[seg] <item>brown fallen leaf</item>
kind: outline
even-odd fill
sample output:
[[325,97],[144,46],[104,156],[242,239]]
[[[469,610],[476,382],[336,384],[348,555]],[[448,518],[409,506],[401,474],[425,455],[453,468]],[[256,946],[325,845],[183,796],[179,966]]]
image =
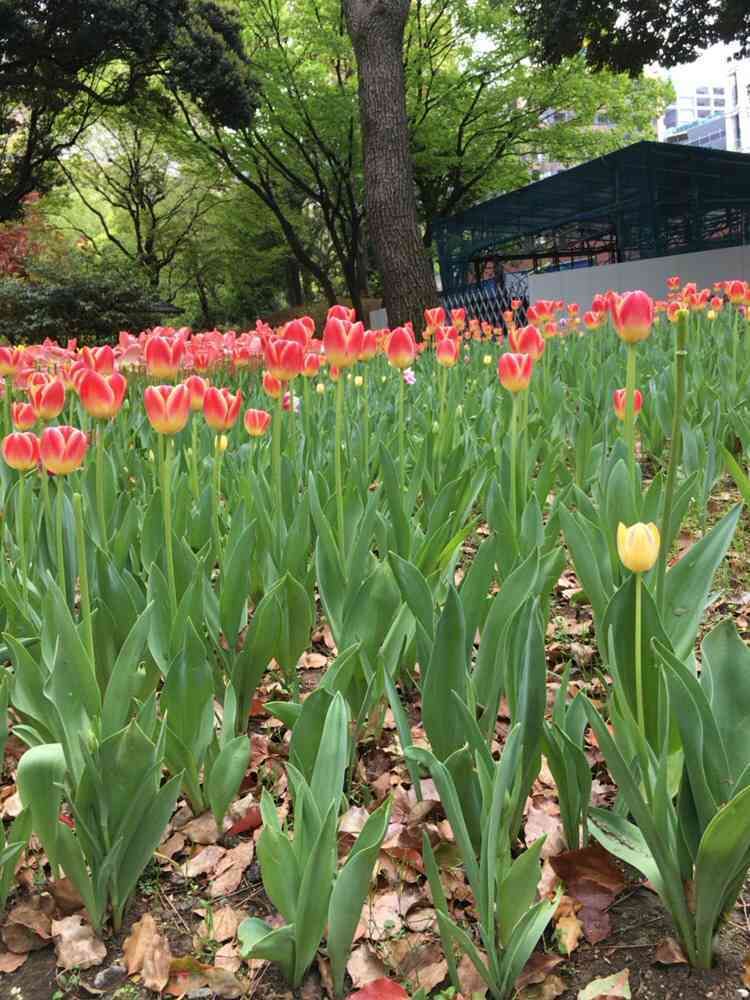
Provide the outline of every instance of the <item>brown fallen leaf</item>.
[[65,970],[76,968],[83,970],[100,965],[106,957],[107,951],[106,946],[96,937],[93,929],[79,913],[52,922],[51,929],[54,940],[58,965]]
[[160,933],[152,916],[146,913],[133,927],[123,946],[125,962],[129,975],[141,972],[144,985],[155,992],[161,993],[168,982],[172,957],[167,938]]
[[165,991],[172,996],[181,997],[190,992],[208,987],[212,990],[215,997],[231,1000],[242,995],[243,987],[232,973],[223,968],[202,964],[192,957],[174,958],[171,963],[169,980]]
[[212,940],[221,944],[234,940],[239,925],[249,914],[245,911],[226,905],[213,911],[202,920],[196,932],[196,937],[203,940]]
[[563,957],[557,954],[541,952],[534,952],[526,964],[515,985],[516,989],[520,990],[529,985],[534,985],[542,983],[556,967],[564,961]]
[[16,954],[9,951],[2,951],[0,954],[0,973],[10,973],[14,972],[19,968],[27,961],[29,953]]
[[565,982],[560,975],[555,974],[547,977],[542,983],[527,986],[517,994],[517,1000],[555,1000],[559,997],[566,991],[567,987]]
[[160,845],[156,853],[156,859],[158,863],[163,864],[168,863],[173,857],[184,849],[186,842],[185,836],[179,832],[175,832]]
[[398,980],[414,982],[415,987],[424,988],[428,993],[448,976],[448,968],[441,947],[435,938],[427,934],[408,932],[398,937],[382,943],[380,953]]
[[46,947],[50,943],[52,936],[52,924],[51,915],[54,910],[54,901],[48,893],[17,904],[11,910],[2,929],[2,938],[8,950],[16,954],[23,954]]
[[667,936],[657,944],[655,956],[655,961],[660,964],[666,965],[683,964],[687,964],[688,960],[679,942],[673,937]]
[[235,973],[239,971],[242,965],[242,961],[237,944],[234,942],[228,942],[220,947],[216,952],[214,961],[217,968],[225,969],[230,972]]
[[550,859],[550,864],[557,875],[565,884],[567,895],[577,900],[581,905],[578,917],[588,941],[594,945],[608,937],[611,931],[609,908],[616,897],[624,888],[625,882],[621,872],[610,855],[599,844],[593,844],[585,848],[566,852]]
[[65,916],[70,915],[84,908],[84,902],[78,891],[68,877],[53,881],[49,886],[49,890],[55,901],[58,910]]
[[598,843],[579,850],[566,852],[551,859],[551,864],[559,878],[565,883],[567,894],[580,901],[582,905],[600,909],[607,908],[625,886],[624,877],[611,856]]
[[555,938],[557,946],[561,954],[568,956],[578,947],[583,933],[583,927],[578,917],[574,914],[570,914],[560,918],[557,922],[555,930]]
[[226,837],[234,837],[244,833],[252,832],[257,829],[262,825],[262,818],[260,808],[257,804],[252,804],[226,831]]
[[245,871],[252,861],[254,854],[254,845],[252,840],[248,840],[227,851],[214,868],[214,877],[209,887],[209,894],[212,898],[216,898],[233,893],[239,886]]
[[362,916],[367,928],[367,936],[373,941],[382,941],[395,936],[400,933],[403,927],[402,894],[397,891],[387,890],[373,896],[365,905]]
[[387,975],[387,969],[374,950],[366,943],[352,950],[347,965],[347,970],[355,988],[361,987],[375,980],[383,978]]
[[366,822],[369,817],[369,813],[364,807],[358,806],[352,806],[341,818],[339,822],[339,832],[356,836],[360,833]]
[[212,813],[208,812],[192,819],[181,828],[181,832],[193,843],[203,845],[207,845],[216,844],[220,835],[216,822]]
[[[486,984],[467,955],[463,954],[457,969],[458,978],[461,989],[461,995],[468,998],[485,997],[488,989]],[[482,960],[486,962],[486,955],[479,949],[479,955]]]
[[549,798],[538,796],[528,800],[524,833],[526,843],[530,845],[543,835],[547,835],[541,850],[541,858],[546,859],[558,855],[564,850],[565,844],[563,828],[560,817],[558,804]]
[[631,994],[629,983],[629,969],[626,968],[608,977],[595,979],[578,993],[578,1000],[619,1000],[619,998],[630,1000]]
[[750,987],[750,953],[748,953],[744,959],[743,965],[742,982],[745,987]]
[[213,873],[217,865],[224,857],[227,852],[226,849],[217,845],[210,845],[205,847],[184,863],[180,868],[180,872],[187,878],[193,878],[197,876]]

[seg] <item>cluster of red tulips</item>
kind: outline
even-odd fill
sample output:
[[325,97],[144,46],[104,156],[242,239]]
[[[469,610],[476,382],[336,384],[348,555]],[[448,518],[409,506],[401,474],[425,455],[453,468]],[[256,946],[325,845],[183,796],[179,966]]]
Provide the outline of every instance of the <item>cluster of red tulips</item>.
[[[517,298],[503,315],[503,327],[466,316],[466,309],[425,309],[424,339],[418,341],[411,324],[383,331],[367,330],[348,306],[331,307],[320,339],[315,339],[315,322],[309,317],[295,319],[276,331],[259,321],[255,330],[241,333],[212,331],[194,334],[187,328],[158,327],[140,334],[120,333],[117,344],[78,350],[75,341],[63,347],[52,341],[23,348],[0,347],[0,375],[19,397],[6,410],[6,435],[2,450],[7,464],[23,471],[39,465],[54,475],[66,475],[82,465],[88,445],[87,434],[71,426],[44,426],[39,437],[32,432],[35,426],[48,424],[62,415],[69,392],[77,396],[84,411],[97,422],[114,420],[125,402],[128,386],[126,374],[143,375],[149,382],[143,393],[144,410],[155,432],[174,436],[186,427],[191,413],[202,412],[208,426],[220,436],[232,428],[240,417],[244,392],[210,384],[210,378],[264,366],[261,383],[266,395],[288,410],[296,404],[289,387],[297,375],[309,380],[318,377],[327,365],[330,379],[337,383],[341,372],[382,353],[393,368],[408,370],[423,351],[432,350],[437,364],[448,370],[460,361],[462,340],[486,339],[501,344],[507,332],[508,349],[497,361],[500,384],[514,394],[529,388],[535,364],[543,360],[547,343],[553,337],[596,330],[609,321],[623,341],[631,345],[648,337],[658,312],[674,322],[681,311],[705,310],[711,319],[729,302],[741,315],[750,307],[750,284],[740,280],[717,282],[713,289],[701,289],[674,276],[667,280],[667,299],[655,301],[643,291],[597,294],[581,318],[579,304],[540,299],[525,309]],[[248,435],[261,438],[271,427],[272,415],[264,409],[246,409],[243,422]],[[613,400],[615,414],[624,422],[627,414],[627,390],[617,389]],[[634,388],[632,401],[634,416],[643,408],[643,394]]]

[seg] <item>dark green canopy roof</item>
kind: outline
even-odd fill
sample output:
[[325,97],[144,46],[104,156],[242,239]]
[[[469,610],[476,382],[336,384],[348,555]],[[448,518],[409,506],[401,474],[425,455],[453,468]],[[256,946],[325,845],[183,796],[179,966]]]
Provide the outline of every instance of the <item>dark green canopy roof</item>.
[[482,280],[482,263],[488,260],[526,265],[528,270],[629,260],[750,243],[750,155],[706,148],[643,141],[564,171],[436,222],[434,229],[445,292],[465,286],[473,269],[476,279]]

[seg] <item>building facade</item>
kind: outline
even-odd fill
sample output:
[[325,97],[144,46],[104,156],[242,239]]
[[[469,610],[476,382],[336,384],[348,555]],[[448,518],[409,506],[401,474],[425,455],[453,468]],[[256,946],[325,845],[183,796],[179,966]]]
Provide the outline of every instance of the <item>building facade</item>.
[[718,59],[709,64],[698,62],[689,74],[672,75],[672,83],[676,92],[675,99],[658,122],[658,135],[663,142],[740,152],[750,152],[750,59],[736,60],[730,48],[726,48]]

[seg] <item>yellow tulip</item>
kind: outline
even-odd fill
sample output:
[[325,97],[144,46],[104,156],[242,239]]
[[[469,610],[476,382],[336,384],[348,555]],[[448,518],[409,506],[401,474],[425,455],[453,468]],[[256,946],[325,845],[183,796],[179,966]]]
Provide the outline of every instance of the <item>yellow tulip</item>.
[[657,526],[653,523],[646,524],[640,522],[627,527],[622,523],[618,524],[617,537],[618,554],[624,566],[633,572],[640,573],[650,570],[657,560],[660,544],[660,536]]

